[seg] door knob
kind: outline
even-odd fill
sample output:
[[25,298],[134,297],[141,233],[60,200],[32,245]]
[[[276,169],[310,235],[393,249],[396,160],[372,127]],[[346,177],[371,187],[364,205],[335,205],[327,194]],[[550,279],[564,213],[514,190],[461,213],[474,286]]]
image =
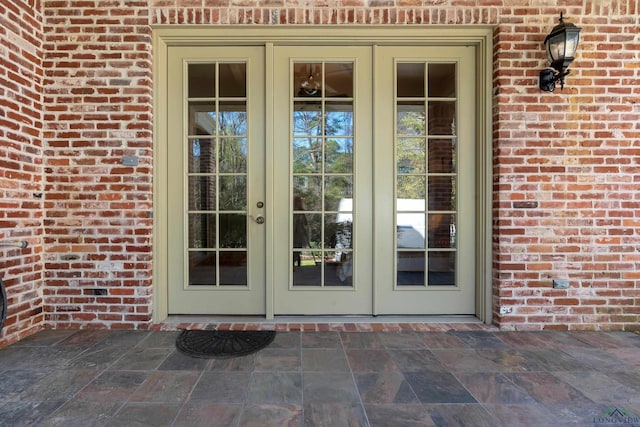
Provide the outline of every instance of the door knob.
[[265,220],[266,219],[262,216],[259,216],[255,219],[256,223],[260,224],[264,224]]

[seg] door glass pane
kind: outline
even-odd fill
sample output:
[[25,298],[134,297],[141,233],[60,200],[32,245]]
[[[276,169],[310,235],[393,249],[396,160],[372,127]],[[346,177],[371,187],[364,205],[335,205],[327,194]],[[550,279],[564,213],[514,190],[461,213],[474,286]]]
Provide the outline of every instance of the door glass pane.
[[189,272],[189,285],[216,285],[216,253],[212,251],[193,251],[188,254]]
[[221,97],[246,97],[246,64],[242,63],[219,63],[220,82],[219,85]]
[[425,200],[425,181],[426,181],[424,176],[414,175],[402,175],[397,177],[397,187],[396,191],[397,195],[397,200],[396,202],[398,211],[424,211],[426,207]]
[[322,69],[323,64],[319,63],[295,63],[293,68],[294,78],[292,79],[294,86],[294,93],[299,97],[318,97],[322,96],[322,84],[323,80]]
[[246,210],[246,176],[239,176],[235,175],[233,176],[220,176],[220,193],[219,210]]
[[219,155],[220,159],[219,165],[221,173],[241,173],[247,171],[247,142],[246,138],[241,138],[226,137],[220,139]]
[[330,173],[353,173],[353,138],[333,138],[326,140],[325,153],[325,172]]
[[455,172],[456,168],[457,153],[456,150],[455,139],[434,139],[429,141],[428,154],[428,168],[431,173],[436,173],[451,174]]
[[425,286],[425,251],[399,251],[397,254],[397,285],[421,286]]
[[340,209],[340,204],[353,197],[352,188],[353,190],[352,177],[349,175],[343,175],[339,176],[329,176],[325,177],[325,200],[324,207],[325,211],[336,211]]
[[352,243],[351,239],[353,226],[352,219],[350,214],[341,213],[335,214],[334,213],[325,215],[325,228],[324,243],[323,247],[329,249],[348,249],[352,248]]
[[293,147],[293,173],[316,173],[320,172],[322,149],[322,138],[294,138],[292,143]]
[[[186,206],[188,222],[188,284],[193,285],[224,286],[229,285],[247,286],[247,153],[246,66],[242,63],[211,62],[206,64],[188,64],[188,85],[189,90],[188,111],[188,124],[184,155],[188,163],[186,182],[188,193]],[[206,98],[206,100],[196,100],[192,98]],[[208,135],[204,139],[198,135]]]
[[247,121],[246,106],[244,102],[220,102],[219,104],[218,123],[220,135],[236,135],[243,136],[247,134]]
[[449,176],[429,176],[429,187],[428,191],[429,197],[428,202],[430,210],[447,211],[455,210],[456,199],[455,198],[455,184],[456,180],[455,177]]
[[315,136],[322,135],[322,103],[318,102],[302,101],[296,101],[294,104],[293,127],[295,136]]
[[325,122],[325,135],[330,136],[348,136],[353,135],[353,107],[350,102],[347,103],[341,102],[326,103]]
[[424,101],[398,101],[396,108],[397,110],[397,133],[400,137],[402,135],[409,136],[422,136],[426,134],[425,117],[426,119],[425,106]]
[[349,62],[341,62],[339,63],[325,63],[325,81],[323,86],[325,89],[325,97],[342,97],[353,98],[353,63]]
[[397,90],[397,97],[425,97],[425,63],[399,63],[397,66],[397,80],[396,84]]
[[401,286],[455,286],[457,230],[457,176],[456,121],[458,102],[456,95],[456,64],[417,63],[397,63],[396,136],[395,140],[396,162],[396,272],[396,285]]
[[322,282],[322,260],[316,255],[320,252],[306,250],[302,251],[293,251],[293,286],[307,286],[320,287]]
[[428,232],[429,240],[429,248],[455,248],[456,232],[455,219],[455,215],[449,214],[429,214],[429,234]]
[[216,164],[215,139],[208,139],[196,138],[189,141],[190,146],[188,150],[188,173],[211,173],[215,172]]
[[428,67],[428,79],[429,97],[456,97],[456,83],[455,64],[437,63],[431,63]]
[[188,65],[188,98],[208,98],[215,97],[216,69],[215,64],[211,63],[201,64],[193,63]]
[[227,285],[243,285],[247,283],[247,251],[222,251],[219,253],[220,263],[219,261],[220,269],[220,285],[224,286]]
[[[319,288],[330,286],[352,286],[352,241],[354,150],[354,135],[353,80],[354,63],[350,62],[302,62],[292,64],[295,99],[291,100],[292,128],[290,140],[292,164],[291,235],[290,246],[293,254],[292,271],[292,286],[313,286]],[[311,97],[315,100],[301,99]]]
[[215,135],[217,115],[217,109],[215,103],[207,102],[189,102],[189,116],[188,131],[189,135]]
[[426,172],[426,161],[425,159],[426,155],[425,138],[413,138],[399,137],[397,144],[397,172],[406,174],[409,173],[422,173]]
[[215,247],[216,245],[216,215],[212,214],[197,214],[193,213],[188,215],[188,236],[189,234],[188,247],[191,249],[195,249]]
[[455,259],[455,252],[449,251],[444,252],[434,251],[429,253],[429,263],[428,268],[429,270],[428,285],[433,286],[455,286],[455,270],[456,266]]
[[216,210],[216,180],[215,176],[207,175],[209,176],[190,176],[188,182],[189,195],[188,206],[190,210],[199,211]]
[[430,101],[428,109],[429,122],[429,127],[428,131],[429,135],[455,135],[455,114],[456,102],[450,102]]
[[414,213],[398,212],[397,217],[397,248],[417,248],[421,249],[425,248],[425,213]]
[[352,252],[348,251],[334,252],[325,252],[325,256],[323,263],[325,270],[325,286],[337,286],[344,287],[352,286],[352,279],[353,275],[352,270]]
[[247,246],[247,235],[246,228],[247,226],[246,215],[236,214],[219,214],[220,230],[219,229],[220,238],[219,247],[226,248],[243,248]]
[[322,202],[322,177],[318,176],[299,175],[294,176],[293,185],[294,211],[317,211],[321,210]]

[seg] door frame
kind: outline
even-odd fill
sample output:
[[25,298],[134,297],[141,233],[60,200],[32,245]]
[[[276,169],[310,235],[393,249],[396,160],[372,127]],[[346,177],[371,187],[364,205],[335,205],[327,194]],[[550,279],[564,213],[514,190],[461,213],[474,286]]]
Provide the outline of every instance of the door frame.
[[[215,26],[195,26],[154,25],[153,29],[154,75],[154,132],[153,145],[154,161],[153,184],[154,223],[153,232],[153,323],[160,323],[168,317],[168,269],[167,214],[169,203],[167,192],[168,181],[167,130],[168,115],[167,74],[169,46],[227,46],[240,45],[263,46],[265,50],[265,82],[273,81],[274,45],[400,45],[472,45],[476,47],[477,88],[476,93],[477,176],[476,287],[476,317],[488,324],[492,322],[492,247],[491,243],[492,181],[492,98],[493,26],[466,26],[415,25],[407,26],[334,26],[330,25],[269,27],[253,25]],[[273,176],[274,163],[273,152],[274,134],[272,109],[267,108],[265,120],[266,156],[266,197],[269,201],[274,195]],[[274,318],[274,293],[273,248],[266,247],[266,319]],[[272,245],[275,237],[272,222],[266,221],[266,241]],[[265,90],[266,105],[271,105],[274,95],[273,86],[267,83]],[[268,205],[264,216],[273,217]]]

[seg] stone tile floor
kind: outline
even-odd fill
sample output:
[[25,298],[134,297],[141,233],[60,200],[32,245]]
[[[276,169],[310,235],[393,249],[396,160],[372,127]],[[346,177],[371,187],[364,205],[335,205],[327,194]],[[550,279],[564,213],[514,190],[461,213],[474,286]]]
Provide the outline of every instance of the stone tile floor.
[[429,332],[404,331],[390,332],[303,331],[279,332],[272,345],[251,356],[225,360],[194,359],[177,352],[174,346],[178,331],[72,331],[46,330],[0,351],[0,426],[294,426],[566,426],[640,426],[640,334],[619,332],[516,332],[470,331]]

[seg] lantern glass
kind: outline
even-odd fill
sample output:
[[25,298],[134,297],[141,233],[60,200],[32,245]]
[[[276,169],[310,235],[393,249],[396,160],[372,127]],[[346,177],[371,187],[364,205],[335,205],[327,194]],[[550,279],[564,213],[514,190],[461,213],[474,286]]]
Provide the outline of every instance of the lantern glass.
[[570,28],[572,29],[567,29],[566,33],[565,54],[565,58],[571,57],[572,58],[574,57],[576,52],[579,40],[579,36],[580,30],[577,28]]
[[566,46],[565,39],[565,35],[564,31],[559,33],[550,35],[546,41],[547,54],[550,62],[553,63],[559,60],[564,60],[565,56],[565,50]]

